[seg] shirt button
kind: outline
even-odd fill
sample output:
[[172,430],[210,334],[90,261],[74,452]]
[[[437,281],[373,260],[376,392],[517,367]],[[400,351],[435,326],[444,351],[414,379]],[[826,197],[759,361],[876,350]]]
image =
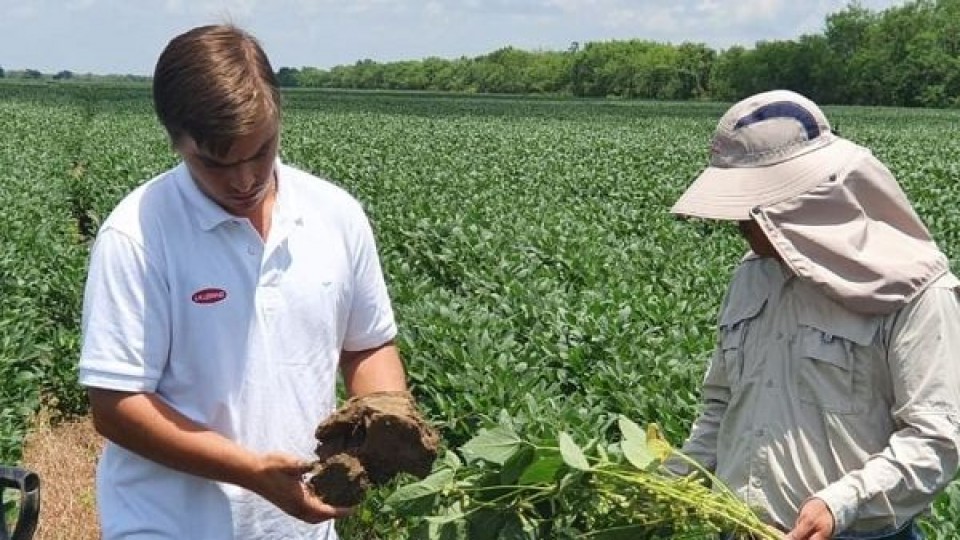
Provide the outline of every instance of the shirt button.
[[254,255],[256,254],[256,250],[254,246],[250,245],[247,250],[249,255]]

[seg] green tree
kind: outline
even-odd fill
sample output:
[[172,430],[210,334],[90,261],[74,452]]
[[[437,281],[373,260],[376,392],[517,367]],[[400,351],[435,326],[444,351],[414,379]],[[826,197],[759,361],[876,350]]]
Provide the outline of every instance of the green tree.
[[717,57],[717,52],[703,44],[686,42],[680,45],[677,50],[678,76],[682,85],[681,95],[685,98],[704,98],[709,97],[709,81],[711,69]]
[[331,75],[327,71],[311,67],[305,67],[301,69],[297,75],[297,87],[309,87],[318,88],[330,86]]
[[861,46],[854,53],[847,68],[850,85],[850,93],[845,101],[860,104],[897,105],[917,105],[925,87],[938,77],[931,77],[921,71],[923,65],[927,64],[924,58],[929,52],[914,51],[911,58],[911,41],[931,44],[930,36],[920,37],[932,23],[932,6],[926,2],[913,2],[900,7],[888,9],[865,29]]
[[295,82],[301,86],[506,93],[568,93],[576,96],[660,99],[715,99],[728,101],[771,88],[791,88],[823,103],[935,106],[960,106],[960,0],[915,0],[879,12],[871,11],[855,1],[825,18],[823,32],[787,40],[759,42],[749,48],[738,46],[718,52],[702,44],[686,43],[677,46],[638,39],[587,43],[572,42],[564,51],[525,51],[507,46],[480,57],[449,60],[438,58],[387,63],[362,60],[350,66],[337,66],[328,72],[311,68],[282,73],[284,84]]
[[750,87],[752,83],[748,78],[748,67],[746,61],[748,52],[743,46],[734,46],[719,54],[711,69],[709,86],[711,90],[711,98],[727,101],[735,101],[749,94],[746,88]]
[[281,87],[295,87],[299,86],[299,72],[296,68],[282,67],[277,71],[276,75],[278,82]]

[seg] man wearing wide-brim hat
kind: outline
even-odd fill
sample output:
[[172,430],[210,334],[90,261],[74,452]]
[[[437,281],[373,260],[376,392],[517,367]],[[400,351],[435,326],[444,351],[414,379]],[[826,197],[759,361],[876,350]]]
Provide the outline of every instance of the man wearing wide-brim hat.
[[752,249],[737,267],[720,310],[717,346],[704,380],[702,410],[682,450],[711,469],[744,500],[760,509],[793,540],[838,538],[921,539],[914,520],[956,474],[960,460],[960,283],[889,170],[868,150],[835,134],[817,104],[793,92],[777,90],[749,97],[731,107],[719,122],[711,147],[711,163],[670,210],[679,215],[736,222]]

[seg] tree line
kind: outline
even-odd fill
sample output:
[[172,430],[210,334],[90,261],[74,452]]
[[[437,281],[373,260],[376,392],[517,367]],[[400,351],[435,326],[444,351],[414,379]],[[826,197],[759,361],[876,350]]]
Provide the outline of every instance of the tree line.
[[151,81],[150,77],[137,75],[123,74],[115,74],[105,75],[90,73],[78,73],[68,70],[62,70],[54,74],[48,74],[36,69],[6,70],[0,65],[0,79],[27,81],[74,81],[108,83],[147,83]]
[[[915,0],[880,11],[873,11],[854,1],[844,9],[826,16],[822,33],[802,35],[798,39],[756,42],[752,48],[737,46],[718,51],[700,43],[669,44],[639,39],[571,44],[566,51],[527,51],[508,46],[482,56],[451,59],[436,58],[381,63],[368,59],[330,69],[281,67],[276,74],[283,87],[437,91],[446,92],[566,95],[581,97],[610,97],[667,100],[712,100],[729,101],[772,88],[788,88],[804,94],[821,103],[929,107],[960,107],[960,0]],[[49,76],[32,69],[4,72],[0,66],[0,76],[9,79],[44,79],[110,82],[149,82],[149,76],[76,74],[66,70]]]
[[282,86],[293,87],[406,90],[559,95],[675,100],[708,99],[728,101],[771,88],[791,88],[821,103],[939,107],[960,107],[960,0],[916,0],[881,11],[868,10],[856,2],[826,17],[822,33],[804,35],[792,40],[758,42],[751,48],[735,46],[720,52],[698,43],[666,44],[641,39],[573,44],[565,51],[524,51],[509,46],[475,58],[444,59],[440,58],[380,63],[369,59],[330,69],[282,67],[277,71]]

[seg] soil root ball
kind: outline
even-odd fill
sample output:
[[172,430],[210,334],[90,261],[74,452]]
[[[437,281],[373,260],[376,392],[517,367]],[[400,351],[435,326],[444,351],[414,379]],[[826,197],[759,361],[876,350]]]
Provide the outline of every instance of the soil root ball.
[[324,461],[316,463],[310,474],[308,482],[313,491],[323,502],[332,506],[343,507],[352,507],[363,501],[366,491],[370,484],[362,464],[354,457],[344,454],[338,454]]
[[362,465],[370,481],[381,486],[402,471],[421,478],[428,475],[436,458],[439,438],[435,430],[425,422],[416,407],[411,393],[405,392],[377,392],[351,398],[339,409],[317,427],[315,435],[319,442],[315,452],[322,462],[341,453],[356,457]]

